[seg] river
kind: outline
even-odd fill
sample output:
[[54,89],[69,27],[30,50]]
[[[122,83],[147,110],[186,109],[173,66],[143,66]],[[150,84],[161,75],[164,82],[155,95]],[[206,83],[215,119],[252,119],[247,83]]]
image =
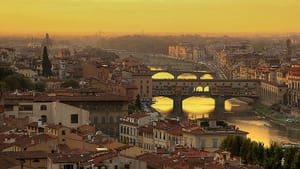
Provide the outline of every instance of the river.
[[[230,113],[224,114],[226,121],[237,126],[240,129],[249,132],[248,137],[254,140],[259,142],[263,142],[265,146],[269,146],[272,142],[283,143],[300,143],[300,131],[296,130],[290,130],[272,123],[264,119],[260,118],[254,114],[249,114],[251,107],[245,102],[237,99],[225,100],[225,110]],[[189,119],[193,119],[205,117],[209,117],[213,112],[215,108],[214,98],[204,97],[191,97],[184,100],[183,99],[182,108],[183,111]],[[163,116],[168,116],[171,111],[172,113],[173,105],[173,100],[166,97],[160,96],[155,98],[155,102],[152,106],[155,110],[159,112]],[[167,72],[164,72],[160,74],[156,74],[153,78],[171,79],[175,77]],[[192,79],[195,77],[192,75],[184,74],[184,76],[179,78],[186,79]],[[210,79],[213,77],[206,73],[204,78],[203,76],[202,79]]]

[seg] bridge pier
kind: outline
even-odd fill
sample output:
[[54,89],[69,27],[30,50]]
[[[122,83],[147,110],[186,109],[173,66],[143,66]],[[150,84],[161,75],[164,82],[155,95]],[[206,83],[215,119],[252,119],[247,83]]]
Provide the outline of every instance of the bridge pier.
[[172,115],[176,117],[180,116],[181,118],[183,114],[182,113],[182,96],[177,95],[177,96],[172,97],[173,101],[173,110]]
[[224,96],[216,96],[215,98],[214,96],[215,102],[215,113],[218,114],[223,114],[225,111],[225,100]]

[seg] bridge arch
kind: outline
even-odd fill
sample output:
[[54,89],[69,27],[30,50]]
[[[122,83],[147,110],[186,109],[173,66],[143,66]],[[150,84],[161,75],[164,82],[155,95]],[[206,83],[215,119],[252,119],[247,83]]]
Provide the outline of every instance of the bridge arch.
[[192,73],[183,73],[179,75],[178,74],[177,79],[188,80],[192,79],[195,80],[198,78],[197,75],[196,75]]
[[152,79],[173,79],[176,77],[174,75],[168,72],[157,72],[159,73],[154,73],[156,74],[152,75]]
[[199,78],[205,80],[210,79],[214,79],[212,75],[207,73],[203,75]]

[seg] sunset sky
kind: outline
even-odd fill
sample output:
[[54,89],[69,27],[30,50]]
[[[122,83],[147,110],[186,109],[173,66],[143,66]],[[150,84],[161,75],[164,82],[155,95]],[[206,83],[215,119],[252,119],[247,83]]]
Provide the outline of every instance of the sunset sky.
[[300,0],[0,0],[0,34],[11,33],[22,34],[47,32],[52,33],[83,34],[94,33],[99,31],[106,32],[143,32],[147,33],[164,32],[183,32],[187,33],[216,32],[300,32]]

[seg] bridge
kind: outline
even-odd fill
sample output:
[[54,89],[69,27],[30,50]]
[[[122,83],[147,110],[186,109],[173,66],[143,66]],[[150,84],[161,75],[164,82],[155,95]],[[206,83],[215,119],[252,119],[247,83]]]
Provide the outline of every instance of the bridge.
[[182,100],[189,97],[194,96],[207,96],[211,97],[215,99],[215,112],[220,113],[224,113],[224,104],[225,100],[230,98],[237,97],[242,97],[259,98],[259,93],[260,80],[228,80],[214,79],[208,80],[196,79],[192,80],[180,79],[152,79],[152,93],[153,97],[158,96],[165,96],[173,99],[173,113],[178,115],[182,114]]
[[[217,76],[215,75],[217,74],[213,72],[201,71],[193,71],[177,70],[152,70],[151,72],[152,76],[158,73],[160,73],[164,72],[169,73],[174,76],[175,81],[180,75],[191,75],[195,77],[195,79],[200,79],[203,75],[208,74],[209,74],[213,77]],[[184,80],[186,80],[185,78]]]

